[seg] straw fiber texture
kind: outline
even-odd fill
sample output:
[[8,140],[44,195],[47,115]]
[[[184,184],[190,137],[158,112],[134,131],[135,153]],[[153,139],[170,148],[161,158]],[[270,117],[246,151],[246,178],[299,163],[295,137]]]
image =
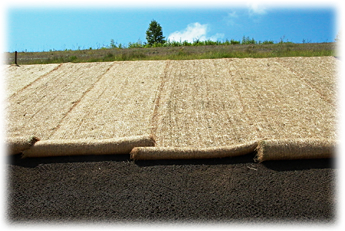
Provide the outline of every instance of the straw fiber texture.
[[155,145],[153,139],[149,136],[134,136],[136,137],[116,138],[112,139],[94,140],[90,139],[86,140],[85,139],[71,140],[49,140],[36,142],[31,148],[23,152],[23,157],[35,157],[58,156],[81,155],[95,155],[118,154],[128,154],[134,147],[151,146]]
[[[48,139],[59,127],[66,116],[92,87],[107,69],[111,67],[112,63],[85,63],[79,64],[67,63],[61,65],[58,69],[40,77],[34,82],[21,91],[8,98],[7,113],[7,137],[34,135],[38,137],[42,140]],[[24,68],[23,65],[17,68]]]
[[86,138],[101,139],[143,135],[147,135],[151,133],[152,126],[151,119],[154,109],[154,102],[157,95],[161,77],[164,73],[165,61],[138,61],[136,62],[115,62],[109,71],[102,76],[102,77],[75,107],[64,119],[60,125],[58,130],[50,136],[50,139],[82,139]]
[[98,141],[136,136],[152,136],[155,140],[155,146],[179,155],[176,150],[181,150],[186,153],[185,149],[173,148],[189,148],[195,152],[205,153],[207,149],[219,152],[224,147],[228,148],[262,140],[298,140],[302,139],[329,140],[337,140],[336,127],[337,122],[336,83],[336,71],[340,61],[333,57],[298,57],[294,58],[265,58],[259,59],[245,58],[189,60],[135,61],[92,63],[66,63],[54,65],[32,65],[6,68],[8,86],[6,111],[7,115],[7,137],[15,137],[38,136],[42,141],[53,140],[91,140]]
[[337,74],[337,62],[334,61],[334,57],[312,57],[308,58],[296,57],[290,57],[276,60],[282,65],[287,68],[302,80],[306,84],[312,88],[318,93],[321,98],[333,105],[336,106],[337,92],[337,81],[338,83]]
[[17,154],[22,152],[26,150],[31,148],[39,139],[36,137],[33,136],[29,137],[10,137],[6,139],[6,141],[7,151],[9,155]]
[[283,140],[266,140],[260,141],[257,150],[257,160],[261,162],[269,160],[281,160],[304,159],[310,159],[329,158],[334,157],[336,146],[336,142],[331,140],[303,139],[287,139]]
[[60,65],[58,64],[48,64],[44,65],[24,65],[19,67],[14,65],[9,65],[5,68],[6,96],[10,96],[22,90],[26,87],[33,83],[38,79],[50,73],[51,72],[56,70]]
[[[157,112],[157,128],[155,133],[157,146],[166,147],[201,147],[199,148],[226,146],[264,139],[297,139],[301,138],[336,139],[335,127],[336,123],[336,108],[330,101],[323,98],[318,90],[307,84],[301,78],[298,69],[294,72],[279,63],[282,58],[252,59],[247,59],[194,60],[178,61],[171,61],[165,76]],[[300,62],[307,62],[314,65],[317,75],[332,83],[335,77],[332,71],[319,68],[319,60],[308,61],[308,58],[303,58]],[[333,70],[335,64],[328,68]],[[334,57],[333,63],[338,62]]]
[[188,148],[184,147],[180,148],[176,147],[137,147],[132,150],[130,154],[132,159],[139,160],[178,159],[201,159],[216,158],[233,157],[246,154],[253,152],[257,146],[257,142],[255,141],[253,142],[247,143],[225,147],[198,148]]

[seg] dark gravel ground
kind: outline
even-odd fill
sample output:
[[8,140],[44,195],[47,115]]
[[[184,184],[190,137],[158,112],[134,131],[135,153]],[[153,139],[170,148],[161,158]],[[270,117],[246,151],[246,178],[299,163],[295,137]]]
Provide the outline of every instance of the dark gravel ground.
[[336,169],[331,159],[288,161],[276,161],[260,163],[253,163],[254,153],[242,157],[207,160],[161,161],[131,161],[127,155],[119,156],[88,156],[21,159],[19,155],[11,157],[7,164],[7,219],[10,224],[26,222],[42,223],[51,222],[117,222],[121,223],[144,222],[201,222],[242,223],[251,222],[268,223],[284,222],[313,223],[317,222],[333,224],[336,219],[335,177]]

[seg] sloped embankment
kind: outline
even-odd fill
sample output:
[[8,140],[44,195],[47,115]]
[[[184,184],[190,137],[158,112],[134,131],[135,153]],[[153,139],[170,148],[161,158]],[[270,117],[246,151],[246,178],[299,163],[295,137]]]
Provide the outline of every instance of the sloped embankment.
[[[338,60],[332,57],[315,57],[309,58],[226,59],[171,61],[148,61],[68,64],[7,67],[8,98],[7,113],[7,138],[26,137],[37,136],[40,140],[31,145],[38,146],[43,142],[47,142],[59,150],[55,155],[71,155],[79,153],[66,151],[67,143],[80,142],[81,147],[75,148],[83,154],[99,154],[98,149],[88,149],[86,144],[94,146],[103,140],[116,139],[115,143],[127,137],[141,137],[155,140],[145,145],[134,145],[131,155],[135,160],[144,157],[138,153],[145,153],[147,159],[200,158],[214,158],[244,154],[255,151],[274,153],[258,159],[262,161],[268,159],[321,158],[333,156],[336,145],[336,69]],[[115,154],[118,147],[114,146],[107,154]],[[52,155],[53,151],[49,151],[49,147],[44,152],[47,156]],[[278,150],[283,150],[282,154],[274,154]],[[17,81],[19,74],[24,81]],[[239,151],[243,146],[245,151]],[[302,153],[298,155],[297,148]],[[26,76],[25,71],[31,73]]]

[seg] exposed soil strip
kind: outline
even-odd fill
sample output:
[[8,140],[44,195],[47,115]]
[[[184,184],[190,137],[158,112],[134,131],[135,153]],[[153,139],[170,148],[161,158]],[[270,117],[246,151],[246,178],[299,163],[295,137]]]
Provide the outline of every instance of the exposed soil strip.
[[177,224],[209,224],[262,226],[264,224],[283,224],[317,226],[333,226],[339,221],[338,208],[341,195],[337,191],[338,170],[331,159],[276,161],[263,162],[262,164],[252,163],[252,155],[221,159],[183,160],[128,161],[128,156],[92,156],[37,158],[21,158],[15,155],[6,166],[6,218],[9,223],[20,225],[31,223],[40,224],[92,224],[122,224],[160,223]]

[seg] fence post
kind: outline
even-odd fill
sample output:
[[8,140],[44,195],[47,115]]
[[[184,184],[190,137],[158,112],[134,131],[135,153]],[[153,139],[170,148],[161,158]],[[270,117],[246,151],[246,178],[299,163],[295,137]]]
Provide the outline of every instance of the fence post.
[[17,58],[17,51],[15,51],[15,63],[18,67]]

